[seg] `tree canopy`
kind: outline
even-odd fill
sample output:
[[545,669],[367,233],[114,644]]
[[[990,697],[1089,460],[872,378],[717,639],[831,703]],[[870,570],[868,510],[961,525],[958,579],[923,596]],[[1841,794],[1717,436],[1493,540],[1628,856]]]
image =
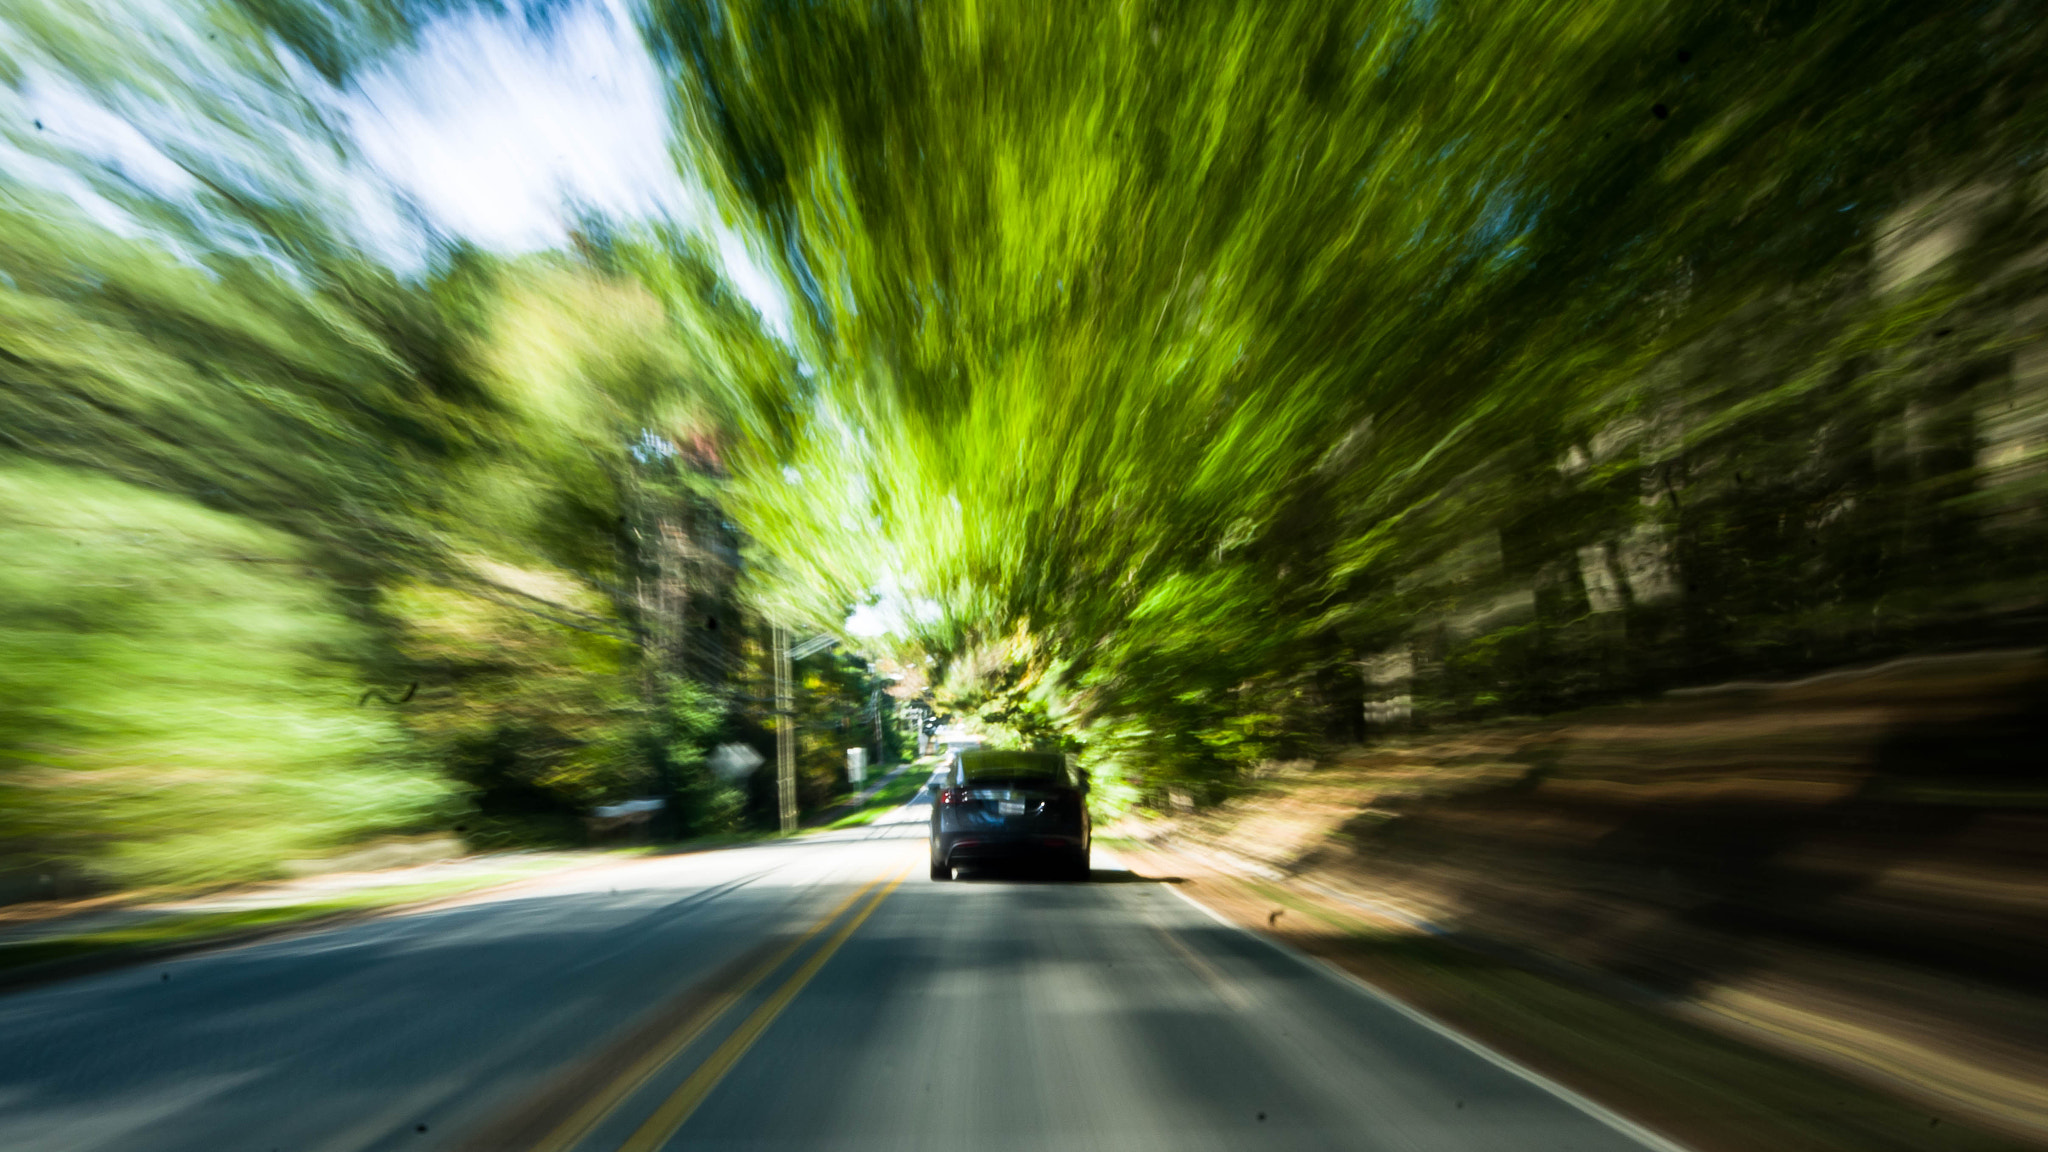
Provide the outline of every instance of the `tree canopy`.
[[[456,827],[478,844],[577,839],[590,806],[638,794],[670,796],[673,833],[732,830],[773,811],[760,782],[717,775],[714,746],[768,741],[771,626],[826,631],[901,670],[896,686],[1016,740],[1081,750],[1108,806],[1225,790],[1258,762],[1408,724],[1474,720],[2038,630],[2048,363],[2043,319],[2044,14],[2017,0],[1659,0],[1118,3],[1061,10],[1010,0],[654,0],[633,11],[670,98],[677,177],[706,189],[720,221],[582,218],[559,251],[494,254],[442,232],[361,159],[340,99],[354,76],[444,20],[497,12],[545,36],[563,6],[248,0],[136,0],[111,20],[70,0],[23,0],[0,23],[0,532],[9,555],[0,730],[0,879],[61,871],[102,882],[210,882],[373,835]],[[892,745],[879,675],[848,655],[821,655],[798,676],[805,805],[830,802],[848,744]],[[723,265],[718,228],[765,259],[793,308],[789,333],[769,326]],[[886,633],[851,636],[852,608]]]
[[[806,433],[745,485],[736,506],[779,570],[775,594],[826,619],[850,598],[891,598],[909,645],[954,668],[957,698],[1174,773],[1213,774],[1349,720],[1362,660],[1475,608],[1459,595],[1546,601],[1535,632],[1598,614],[1577,552],[1635,540],[1642,596],[1770,544],[1675,519],[1723,479],[1714,436],[1821,409],[1866,442],[1924,341],[1975,287],[1959,268],[1881,292],[1883,242],[1915,200],[1974,184],[2037,229],[2032,193],[2042,129],[2039,13],[2016,3],[1577,2],[1129,3],[1058,12],[1028,3],[658,2],[649,39],[673,83],[684,158],[778,258],[811,374],[792,398]],[[1607,691],[1777,658],[1709,637],[1719,616],[1751,634],[1772,628],[1753,588],[1704,590],[1696,584],[1671,640],[1620,656],[1666,669],[1593,678]],[[1493,664],[1535,642],[1527,611],[1423,656]],[[1462,707],[1549,679],[1524,662],[1454,702]],[[1899,553],[1884,579],[1928,584]],[[1733,341],[1743,350],[1711,372],[1700,357]],[[1859,545],[1839,541],[1826,581]],[[1488,633],[1497,652],[1461,652]]]

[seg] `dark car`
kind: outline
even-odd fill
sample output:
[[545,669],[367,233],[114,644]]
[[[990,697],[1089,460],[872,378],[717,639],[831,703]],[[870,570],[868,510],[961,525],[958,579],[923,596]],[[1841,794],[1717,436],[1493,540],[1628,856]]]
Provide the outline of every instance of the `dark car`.
[[961,751],[945,774],[933,806],[930,838],[932,879],[952,880],[955,868],[1002,862],[1044,862],[1071,879],[1087,878],[1092,828],[1085,800],[1088,778],[1059,753],[975,750]]

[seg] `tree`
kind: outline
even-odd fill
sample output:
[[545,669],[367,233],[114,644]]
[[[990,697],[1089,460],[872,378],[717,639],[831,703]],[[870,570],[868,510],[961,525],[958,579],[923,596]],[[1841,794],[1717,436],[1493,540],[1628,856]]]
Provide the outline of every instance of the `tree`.
[[[781,263],[810,377],[763,411],[758,465],[736,477],[736,509],[778,565],[777,594],[818,616],[881,592],[937,608],[903,639],[961,668],[1012,654],[997,695],[1037,697],[1065,731],[1142,759],[1145,779],[1225,780],[1247,760],[1352,727],[1362,688],[1351,667],[1379,648],[1415,647],[1428,708],[1447,714],[1534,700],[1557,659],[1594,669],[1541,706],[1772,660],[1755,646],[1707,638],[1712,619],[1761,635],[1760,604],[1688,599],[1671,641],[1650,595],[1624,604],[1636,635],[1606,661],[1588,589],[1687,583],[1679,568],[1755,570],[1766,536],[1718,537],[1676,509],[1742,467],[1706,448],[1716,437],[1783,417],[1851,365],[1900,356],[1957,301],[1957,281],[1925,280],[1900,293],[1863,293],[1873,237],[1931,183],[1988,177],[2016,189],[2039,139],[2041,17],[2018,3],[1945,10],[1893,0],[1824,5],[1774,3],[1138,4],[1061,14],[1028,4],[664,3],[652,7],[649,40],[673,79],[686,161]],[[1770,365],[1746,378],[1672,384],[1711,342],[1730,335]],[[1760,312],[1790,307],[1802,318],[1796,340],[1752,339]],[[1527,486],[1577,468],[1547,501]]]

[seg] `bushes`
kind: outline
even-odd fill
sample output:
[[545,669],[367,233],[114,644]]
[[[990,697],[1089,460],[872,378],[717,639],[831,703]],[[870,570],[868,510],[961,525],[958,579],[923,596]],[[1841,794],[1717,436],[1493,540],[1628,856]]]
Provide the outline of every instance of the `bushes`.
[[54,465],[14,464],[0,473],[0,725],[0,868],[20,874],[78,871],[95,881],[119,884],[191,884],[269,875],[281,859],[314,854],[365,835],[411,827],[449,804],[453,791],[418,754],[403,727],[384,708],[357,706],[364,688],[353,664],[370,640],[287,536],[178,498]]

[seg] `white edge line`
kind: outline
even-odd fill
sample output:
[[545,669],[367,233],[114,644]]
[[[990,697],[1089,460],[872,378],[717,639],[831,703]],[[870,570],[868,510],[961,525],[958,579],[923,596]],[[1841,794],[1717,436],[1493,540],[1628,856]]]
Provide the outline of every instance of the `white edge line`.
[[1256,939],[1300,964],[1346,984],[1430,1030],[1549,1093],[1582,1112],[1656,1152],[1695,1152],[1657,1133],[1460,1032],[1356,974],[1230,920],[1173,885],[1167,886],[1174,894],[1219,924]]

